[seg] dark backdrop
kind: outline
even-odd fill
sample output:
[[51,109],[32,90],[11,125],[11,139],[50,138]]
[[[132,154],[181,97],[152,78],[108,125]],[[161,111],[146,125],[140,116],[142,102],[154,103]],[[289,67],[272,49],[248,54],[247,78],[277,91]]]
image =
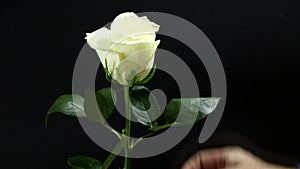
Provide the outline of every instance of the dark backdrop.
[[[61,94],[71,92],[71,81],[74,63],[81,48],[84,44],[85,33],[97,29],[113,19],[119,13],[127,11],[141,12],[152,11],[164,12],[177,15],[186,19],[198,26],[209,38],[219,53],[225,69],[228,83],[228,99],[223,118],[216,132],[231,131],[237,132],[247,137],[263,148],[287,155],[294,159],[300,157],[299,119],[300,71],[299,47],[300,29],[300,8],[297,0],[260,0],[244,1],[238,0],[218,1],[200,0],[196,2],[178,1],[167,2],[163,1],[158,2],[142,1],[135,2],[125,1],[121,2],[115,1],[57,1],[17,2],[5,0],[0,2],[1,6],[0,16],[1,22],[1,87],[3,92],[1,104],[1,155],[0,168],[67,168],[65,161],[67,157],[80,154],[93,156],[102,159],[108,154],[93,143],[82,130],[77,120],[61,115],[53,115],[50,119],[50,125],[47,130],[44,126],[44,117],[51,103]],[[209,96],[209,85],[206,72],[201,63],[187,47],[171,38],[159,36],[162,41],[161,47],[172,51],[184,59],[192,68],[201,83],[200,91]],[[182,148],[188,144],[190,140],[197,139],[202,123],[198,123],[188,137],[172,150],[156,157],[145,159],[133,159],[133,165],[137,168],[150,168],[154,165],[158,168],[170,168],[171,164]],[[177,89],[168,87],[157,74],[151,83],[173,91]],[[100,72],[99,77],[101,82],[100,86],[108,85]],[[120,166],[121,158],[115,165]]]

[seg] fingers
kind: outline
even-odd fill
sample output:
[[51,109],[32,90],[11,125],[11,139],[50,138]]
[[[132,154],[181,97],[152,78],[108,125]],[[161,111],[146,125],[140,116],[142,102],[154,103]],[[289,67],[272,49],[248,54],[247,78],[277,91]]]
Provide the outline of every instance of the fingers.
[[269,168],[270,165],[258,157],[254,155],[250,152],[243,149],[239,147],[224,147],[226,148],[221,148],[202,150],[197,153],[193,156],[183,165],[182,169],[248,169]]
[[225,167],[226,161],[226,157],[222,149],[208,149],[210,150],[206,150],[202,151],[199,153],[200,159],[201,164],[204,169],[220,169]]
[[194,155],[186,161],[182,167],[182,169],[202,169],[201,164],[199,153],[198,153]]
[[224,148],[219,148],[203,150],[200,151],[194,155],[183,165],[182,169],[232,169],[227,167],[231,166],[235,166],[234,165],[239,157],[239,154],[242,154],[242,149],[238,147],[226,147]]
[[204,150],[200,151],[194,155],[183,165],[182,169],[220,169],[225,167],[226,157],[223,152],[222,149],[207,149],[209,150]]

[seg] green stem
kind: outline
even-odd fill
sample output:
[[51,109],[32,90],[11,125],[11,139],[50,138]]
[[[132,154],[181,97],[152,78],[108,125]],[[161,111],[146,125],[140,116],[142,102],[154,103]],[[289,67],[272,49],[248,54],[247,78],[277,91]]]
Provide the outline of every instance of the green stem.
[[125,139],[121,139],[120,141],[115,147],[112,152],[107,158],[104,162],[103,165],[103,169],[107,169],[113,161],[117,156],[117,154],[119,154],[125,145],[125,141],[126,141]]
[[107,169],[114,160],[115,159],[117,155],[116,155],[112,153],[110,153],[110,154],[107,158],[103,164],[103,169]]
[[160,126],[157,126],[157,127],[153,129],[154,128],[150,129],[152,128],[148,129],[153,131],[141,137],[131,144],[131,149],[132,149],[140,142],[145,138],[146,138],[153,135],[154,134],[158,131],[174,126],[178,125],[180,123],[174,123],[176,122],[172,123],[171,123]]
[[156,133],[154,132],[150,132],[152,133],[149,133],[141,137],[131,144],[131,146],[132,150],[137,144],[143,140],[143,139],[153,135],[154,134]]
[[125,105],[126,119],[125,134],[127,137],[126,142],[124,148],[125,156],[125,160],[124,169],[130,169],[130,160],[129,156],[130,150],[130,140],[131,122],[131,112],[130,103],[129,92],[129,88],[130,87],[126,86],[124,88],[124,97]]
[[106,122],[105,122],[101,120],[100,119],[100,123],[107,129],[111,132],[115,134],[120,140],[122,139],[121,135],[115,130],[113,128],[106,124]]

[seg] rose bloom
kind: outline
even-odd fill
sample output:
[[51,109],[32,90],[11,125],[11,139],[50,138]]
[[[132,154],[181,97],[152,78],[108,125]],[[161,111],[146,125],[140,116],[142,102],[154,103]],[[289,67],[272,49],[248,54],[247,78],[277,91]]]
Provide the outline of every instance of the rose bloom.
[[95,49],[104,67],[108,72],[107,72],[114,80],[123,85],[128,85],[131,83],[142,81],[150,72],[153,65],[155,52],[160,41],[159,40],[155,40],[156,36],[155,32],[159,31],[159,25],[156,24],[148,20],[147,16],[139,17],[130,11],[126,13],[123,13],[117,16],[111,24],[110,29],[103,27],[91,33],[87,33],[86,39],[91,48]]

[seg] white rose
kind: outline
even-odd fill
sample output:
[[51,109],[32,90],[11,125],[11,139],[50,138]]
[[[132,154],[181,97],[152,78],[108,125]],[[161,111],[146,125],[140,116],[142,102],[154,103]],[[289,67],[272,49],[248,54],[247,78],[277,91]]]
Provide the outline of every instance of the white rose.
[[[119,15],[115,18],[110,27],[110,30],[104,27],[97,30],[91,33],[87,33],[86,39],[91,48],[95,49],[97,53],[100,58],[102,64],[108,71],[112,78],[118,82],[123,85],[128,85],[132,80],[135,75],[135,82],[143,80],[150,72],[153,65],[155,52],[160,41],[155,39],[156,35],[155,32],[159,31],[159,25],[149,21],[146,16],[139,17],[135,14],[131,12],[127,12]],[[107,63],[107,69],[106,66],[105,60]]]

